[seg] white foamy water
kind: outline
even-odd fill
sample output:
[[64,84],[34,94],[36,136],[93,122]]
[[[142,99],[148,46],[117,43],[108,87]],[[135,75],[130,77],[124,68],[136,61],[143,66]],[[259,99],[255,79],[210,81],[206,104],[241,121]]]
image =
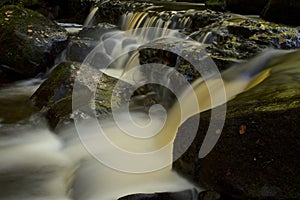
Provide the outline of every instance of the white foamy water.
[[[172,152],[172,143],[165,152],[148,163],[167,161],[170,165],[156,171],[138,174],[121,172],[109,166],[104,162],[99,161],[97,156],[90,154],[84,146],[79,138],[77,130],[71,127],[60,130],[58,135],[54,134],[43,124],[11,125],[4,124],[0,129],[0,199],[6,200],[49,199],[65,200],[69,199],[78,200],[91,200],[95,199],[112,200],[128,194],[178,191],[195,187],[194,185],[171,170]],[[168,112],[168,118],[165,123],[160,112],[152,112],[152,122],[146,112],[131,113],[134,120],[142,127],[146,125],[151,121],[153,126],[163,126],[159,133],[169,133],[168,137],[163,134],[153,136],[151,131],[143,133],[144,138],[150,137],[151,139],[144,143],[127,134],[116,125],[115,121],[109,118],[99,122],[108,138],[122,148],[132,152],[145,152],[167,144],[174,139],[177,129],[184,120],[196,112],[191,108],[194,104],[184,104],[183,109],[179,110],[176,103]],[[222,73],[227,100],[248,88],[256,85],[269,75],[264,69],[272,59],[285,52],[275,52],[267,53],[249,62],[245,65],[230,69]],[[85,132],[83,138],[86,146],[92,145],[94,151],[120,162],[120,165],[140,167],[147,164],[140,162],[130,162],[119,154],[114,154],[110,146],[106,146],[98,140],[99,136],[99,127],[88,120],[78,124]],[[10,95],[29,95],[36,86],[29,81],[7,87],[0,91],[6,91],[6,98],[10,99]],[[200,79],[191,85],[196,92],[197,99],[202,101],[209,92]],[[200,105],[200,111],[206,110],[221,103],[213,104],[209,103]],[[124,119],[122,126],[126,126],[126,114],[119,113],[120,119]],[[183,101],[189,102],[190,95],[183,93]],[[183,114],[183,118],[179,117],[178,111],[187,110]],[[214,77],[208,81],[214,82]],[[213,91],[217,94],[218,88]],[[128,125],[130,131],[132,127]]]

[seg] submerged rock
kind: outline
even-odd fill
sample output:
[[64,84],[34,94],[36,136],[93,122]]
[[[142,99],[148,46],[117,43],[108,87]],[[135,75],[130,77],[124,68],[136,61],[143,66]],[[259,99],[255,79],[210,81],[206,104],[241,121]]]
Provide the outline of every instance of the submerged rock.
[[[7,74],[17,74],[14,76],[25,78],[33,77],[42,72],[45,72],[49,68],[53,66],[56,57],[66,46],[68,41],[67,32],[56,24],[46,19],[45,17],[38,13],[18,6],[5,6],[0,9],[0,36],[1,34],[0,43],[0,59],[1,69],[5,68],[6,70],[1,70],[2,73],[10,72]],[[1,74],[0,76],[6,76],[6,74]],[[16,77],[13,76],[10,78],[14,79]]]
[[[188,150],[179,160],[175,162],[174,167],[183,174],[187,175],[207,189],[216,191],[231,197],[239,199],[300,199],[300,173],[298,156],[300,153],[300,138],[299,134],[300,110],[300,87],[299,83],[300,75],[300,50],[276,58],[267,65],[272,68],[270,76],[257,86],[239,95],[234,99],[227,103],[227,110],[225,124],[220,137],[217,143],[209,154],[203,158],[198,157],[200,148],[207,130],[210,121],[220,122],[220,118],[216,114],[211,120],[211,112],[207,112],[201,113],[201,118],[198,133],[193,143]],[[216,134],[220,134],[220,130],[216,130]]]

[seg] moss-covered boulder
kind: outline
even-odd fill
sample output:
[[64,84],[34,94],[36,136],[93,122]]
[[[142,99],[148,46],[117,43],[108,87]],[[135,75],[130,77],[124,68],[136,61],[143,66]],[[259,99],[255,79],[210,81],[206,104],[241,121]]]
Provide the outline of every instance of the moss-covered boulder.
[[283,23],[286,24],[299,26],[300,24],[300,15],[299,17],[300,2],[296,0],[269,0],[268,4],[266,6],[262,12],[262,17],[267,20],[272,21],[279,23]]
[[[53,66],[56,56],[66,47],[68,40],[67,34],[65,30],[54,23],[46,19],[43,15],[28,9],[18,6],[14,6],[5,6],[0,9],[0,69],[5,68],[6,70],[0,70],[0,71],[4,72],[8,71],[12,74],[16,74],[16,76],[24,78],[33,77]],[[2,74],[0,76],[6,76]]]
[[[53,69],[48,79],[43,82],[36,92],[32,95],[31,99],[34,105],[38,107],[42,112],[46,114],[50,127],[54,129],[65,123],[72,121],[72,105],[73,101],[77,101],[76,105],[80,105],[82,98],[83,100],[84,106],[89,106],[88,109],[81,110],[82,114],[91,115],[91,110],[95,111],[97,117],[101,117],[111,112],[111,100],[112,92],[117,82],[116,79],[103,74],[97,78],[94,77],[101,74],[96,69],[83,66],[78,62],[63,62]],[[93,95],[91,87],[96,87],[94,105],[90,104]],[[76,94],[72,97],[75,78],[77,81],[76,86]],[[82,78],[79,74],[85,74]]]
[[[188,176],[208,190],[213,190],[231,197],[231,199],[300,199],[300,171],[299,167],[300,141],[299,129],[300,115],[300,50],[275,58],[267,64],[271,70],[271,74],[261,83],[255,87],[239,95],[234,99],[227,103],[227,111],[225,124],[220,137],[217,143],[209,154],[203,158],[198,158],[199,150],[201,146],[209,124],[211,120],[220,120],[217,114],[212,119],[209,111],[201,114],[200,126],[196,137],[193,143],[188,150],[174,165],[177,170]],[[216,134],[220,134],[220,130],[216,130]]]

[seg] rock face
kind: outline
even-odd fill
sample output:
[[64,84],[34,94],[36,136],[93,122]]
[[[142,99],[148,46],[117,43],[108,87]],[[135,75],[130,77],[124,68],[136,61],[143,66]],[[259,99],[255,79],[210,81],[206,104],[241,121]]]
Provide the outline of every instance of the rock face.
[[[5,68],[5,70],[1,70],[2,73],[8,72],[22,78],[34,77],[39,73],[46,71],[46,69],[53,66],[56,56],[66,47],[68,40],[66,31],[57,25],[50,21],[40,14],[36,12],[17,6],[5,6],[0,9],[0,59],[1,69]],[[6,75],[4,74],[0,74],[1,77]]]
[[279,23],[281,23],[300,26],[300,15],[299,17],[300,2],[296,0],[269,0],[268,4],[267,4],[262,13],[262,17],[265,19]]
[[268,64],[272,68],[270,76],[257,86],[239,95],[234,99],[227,103],[227,111],[225,125],[217,143],[211,152],[205,158],[198,158],[200,148],[207,130],[210,120],[219,120],[218,115],[211,119],[210,112],[206,112],[201,115],[200,125],[197,136],[187,152],[179,160],[175,162],[174,167],[183,174],[187,175],[207,189],[216,191],[231,197],[239,199],[300,199],[300,173],[298,156],[300,152],[299,142],[300,142],[299,130],[300,114],[300,87],[299,83],[300,73],[300,50],[275,59]]

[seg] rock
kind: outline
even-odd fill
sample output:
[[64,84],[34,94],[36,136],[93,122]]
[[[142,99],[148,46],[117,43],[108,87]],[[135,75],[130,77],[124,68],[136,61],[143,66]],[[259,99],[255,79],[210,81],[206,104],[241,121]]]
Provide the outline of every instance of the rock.
[[100,38],[103,34],[109,31],[112,31],[117,30],[117,26],[105,23],[101,23],[96,26],[83,28],[77,35],[70,37],[70,41],[66,52],[66,58],[69,60],[78,62],[82,62],[90,52],[91,50],[95,48],[95,46],[99,44]]
[[83,23],[85,18],[88,14],[91,8],[96,2],[85,0],[2,0],[0,3],[0,7],[4,6],[5,5],[18,5],[38,12],[42,14],[46,17],[51,20],[58,20],[68,22]]
[[262,12],[261,16],[265,19],[271,21],[279,23],[282,23],[290,25],[294,25],[299,26],[300,24],[300,15],[299,17],[300,2],[296,0],[269,0],[268,4],[267,4]]
[[97,5],[99,9],[98,10],[96,17],[96,24],[106,22],[112,24],[118,24],[120,20],[122,15],[128,12],[133,12],[133,11],[137,12],[142,11],[147,8],[153,6],[153,4],[152,3],[142,2],[137,2],[133,3],[129,1],[122,1],[114,0],[116,1],[111,1],[99,2]]
[[[119,1],[110,1],[98,4],[98,10],[95,16],[95,22],[94,24],[106,22],[108,23],[120,25],[123,30],[132,29],[132,25],[136,28],[141,28],[141,26],[137,27],[137,23],[145,24],[141,22],[147,18],[152,20],[154,24],[148,24],[148,27],[152,27],[158,24],[159,19],[164,22],[171,22],[168,27],[172,29],[184,29],[182,28],[190,29],[194,29],[205,26],[214,22],[218,21],[227,15],[222,14],[222,13],[209,10],[205,10],[201,3],[201,10],[196,10],[196,6],[194,4],[190,5],[187,2],[188,8],[185,7],[185,3],[181,2],[158,2],[154,4],[152,3],[141,2]],[[128,24],[122,24],[122,21],[127,18],[134,18],[133,25],[131,21],[128,26]],[[175,6],[178,9],[174,9]],[[144,14],[140,13],[143,12]]]
[[79,69],[80,65],[79,63],[71,62],[65,62],[67,63],[62,63],[55,67],[51,73],[48,79],[45,80],[31,98],[32,102],[33,100],[34,105],[41,109],[45,106],[49,106],[54,102],[66,96],[72,92],[73,85],[74,79],[75,78],[77,74],[77,70]]
[[174,165],[175,169],[188,176],[208,190],[213,190],[231,197],[239,199],[300,199],[300,173],[298,156],[300,153],[300,148],[299,144],[300,140],[299,132],[300,112],[300,87],[299,83],[300,73],[300,50],[276,58],[267,65],[271,67],[271,75],[261,83],[255,87],[239,95],[234,99],[227,103],[227,110],[225,124],[220,137],[217,143],[209,154],[203,158],[198,157],[200,148],[208,127],[210,120],[219,120],[219,116],[215,116],[211,119],[210,111],[201,113],[201,118],[198,133],[193,143],[188,150]]
[[[217,65],[219,70],[222,71],[228,68],[234,64],[244,62],[248,59],[253,57],[268,48],[285,49],[295,49],[300,47],[299,33],[298,29],[269,22],[259,19],[231,15],[230,17],[220,17],[220,21],[214,23],[201,28],[191,34],[190,37],[195,40],[200,42],[205,43],[205,50],[210,53],[212,58]],[[189,81],[195,80],[199,76],[192,67],[190,63],[186,62],[183,58],[177,59],[177,56],[170,52],[161,50],[170,47],[178,45],[167,39],[153,41],[147,48],[140,51],[140,60],[141,64],[150,63],[161,63],[172,67],[176,66],[176,70],[182,72]],[[186,52],[186,56],[198,58],[199,60],[199,52],[196,51],[197,47],[190,48],[190,45],[187,48],[181,45],[181,52],[176,53]]]
[[194,32],[191,37],[196,40],[208,44],[207,51],[212,54],[212,57],[219,67],[225,68],[233,64],[255,56],[264,49],[271,47],[271,48],[282,49],[295,49],[300,47],[299,32],[297,28],[293,28],[265,21],[258,18],[250,18],[232,15],[231,18],[227,18],[213,24],[200,29],[198,32]]
[[[18,6],[5,6],[0,9],[0,33],[1,37],[0,42],[0,64],[10,71],[20,77],[25,78],[33,77],[42,72],[45,72],[49,68],[53,66],[56,57],[66,46],[68,41],[67,32],[59,26],[48,20],[45,17],[38,13]],[[0,75],[1,77],[6,75]]]
[[218,193],[214,191],[202,191],[204,192],[200,192],[198,196],[198,200],[219,200],[221,197],[222,196]]
[[136,194],[130,195],[123,197],[122,197],[117,200],[188,200],[197,200],[197,193],[198,193],[195,189],[193,190],[188,190],[177,192],[166,192],[162,193],[146,194]]
[[[44,82],[41,85],[36,92],[32,95],[31,99],[34,105],[41,109],[46,114],[50,127],[54,129],[65,123],[69,123],[72,119],[73,110],[72,107],[72,102],[76,101],[76,105],[83,106],[83,107],[87,105],[92,107],[80,109],[82,115],[92,115],[90,110],[95,110],[97,118],[109,114],[111,110],[111,100],[112,92],[117,82],[117,80],[104,74],[97,78],[96,76],[100,74],[96,69],[90,68],[86,68],[79,63],[75,62],[63,62],[53,69],[48,79]],[[95,94],[95,107],[89,104],[92,98],[92,87],[97,87]],[[75,96],[72,97],[75,77],[78,82]],[[80,77],[79,73],[87,73],[83,78]],[[87,78],[87,80],[83,79]]]
[[226,9],[236,13],[242,14],[259,15],[265,6],[268,2],[268,0],[225,0],[226,8]]

